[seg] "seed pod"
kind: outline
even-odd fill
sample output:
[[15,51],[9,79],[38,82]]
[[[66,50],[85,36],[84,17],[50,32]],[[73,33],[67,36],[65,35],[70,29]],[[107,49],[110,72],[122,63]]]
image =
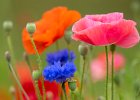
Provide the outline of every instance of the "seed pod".
[[13,26],[13,22],[11,21],[4,21],[3,25],[3,29],[7,32],[10,32],[12,30]]
[[64,37],[66,42],[68,43],[66,44],[70,44],[71,40],[72,31],[68,31],[66,32]]
[[79,53],[83,56],[86,56],[88,52],[88,45],[82,44],[80,44],[78,48],[79,49]]
[[35,23],[27,23],[26,28],[26,29],[31,35],[36,31],[36,27]]
[[38,80],[40,78],[41,74],[42,73],[38,70],[34,70],[32,73],[32,76],[34,80]]
[[9,52],[10,51],[6,51],[5,53],[5,57],[8,62],[12,61],[11,60],[11,56]]
[[69,80],[68,83],[69,88],[71,91],[75,91],[77,87],[77,82],[76,84],[77,81],[73,79],[71,80]]

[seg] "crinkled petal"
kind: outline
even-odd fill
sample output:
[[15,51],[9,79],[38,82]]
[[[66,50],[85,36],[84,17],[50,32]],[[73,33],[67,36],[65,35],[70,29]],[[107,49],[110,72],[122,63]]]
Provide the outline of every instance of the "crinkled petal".
[[114,13],[105,14],[101,14],[97,15],[99,14],[95,15],[89,15],[85,16],[85,17],[90,19],[94,21],[98,21],[104,23],[108,23],[121,20],[122,18],[123,20],[123,13],[114,12]]
[[136,28],[134,28],[133,33],[131,33],[128,35],[124,37],[119,41],[116,43],[116,45],[121,47],[124,48],[129,48],[134,46],[139,42],[140,38],[139,34]]
[[101,23],[95,23],[89,19],[85,18],[83,18],[77,22],[73,25],[72,30],[74,33],[72,36],[72,37],[74,40],[78,40],[89,43],[90,44],[94,44],[92,40],[87,36],[87,31],[88,33],[87,29],[90,27],[96,26],[97,25]]
[[106,31],[106,37],[109,43],[112,44],[116,43],[117,42],[126,35],[127,35],[133,32],[133,30],[136,24],[134,21],[130,20],[124,20],[124,19],[117,22],[111,23],[109,24],[111,25],[108,29],[106,25],[105,29],[106,27],[105,33]]

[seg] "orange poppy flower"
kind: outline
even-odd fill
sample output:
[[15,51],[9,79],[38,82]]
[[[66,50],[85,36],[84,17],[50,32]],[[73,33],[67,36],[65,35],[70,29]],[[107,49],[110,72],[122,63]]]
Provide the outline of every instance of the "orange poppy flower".
[[[65,30],[72,24],[79,19],[80,19],[80,13],[76,11],[72,10],[69,10],[65,7],[55,7],[57,8],[53,8],[53,9],[48,11],[44,13],[42,17],[39,21],[35,22],[37,29],[36,27],[36,31],[33,35],[33,38],[37,48],[38,52],[41,53],[49,46],[64,35]],[[32,54],[36,53],[35,52],[30,40],[29,34],[25,28],[23,31],[22,39],[24,47],[27,53]]]

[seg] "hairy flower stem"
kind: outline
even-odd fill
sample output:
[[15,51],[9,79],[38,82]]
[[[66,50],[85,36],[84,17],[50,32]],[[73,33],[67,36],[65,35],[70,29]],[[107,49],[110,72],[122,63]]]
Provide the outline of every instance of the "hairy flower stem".
[[35,80],[35,86],[36,90],[37,94],[36,92],[38,99],[39,100],[41,100],[41,96],[40,91],[38,85],[38,81]]
[[110,49],[112,56],[111,69],[112,67],[111,73],[112,71],[111,80],[112,78],[111,84],[112,88],[111,86],[112,97],[111,95],[111,100],[114,100],[114,55],[115,49],[115,45],[112,45],[111,44]]
[[82,97],[82,92],[83,86],[84,76],[85,70],[86,60],[85,56],[83,56],[83,60],[84,60],[82,73],[81,81],[80,94],[81,99]]
[[11,64],[10,63],[9,61],[8,64],[10,70],[13,75],[13,76],[15,79],[19,87],[23,93],[26,99],[26,100],[30,100],[27,94],[23,88],[14,70]]
[[65,98],[65,100],[68,100],[67,97],[65,86],[65,82],[62,83],[62,88]]
[[[34,49],[36,53],[38,63],[39,69],[41,72],[42,73],[43,68],[41,58],[39,54],[33,39],[32,36],[33,35],[30,35],[30,39]],[[46,92],[44,85],[44,81],[45,80],[41,79],[43,92],[43,99],[45,100],[46,99],[46,95],[45,90]]]
[[44,78],[42,77],[41,79],[42,83],[43,95],[43,100],[46,100],[46,95],[45,91],[46,91],[44,83]]
[[70,44],[67,43],[67,47],[70,52],[71,49]]
[[108,65],[108,48],[109,47],[105,46],[106,59],[106,100],[108,100],[108,81],[109,77],[108,79],[109,74],[108,76],[109,72],[108,70],[110,69],[108,69],[109,65],[108,67],[109,63]]
[[112,65],[111,63],[112,67],[112,78],[111,76],[112,82],[112,86],[111,84],[112,88],[112,99],[110,100],[114,100],[114,52],[112,52]]
[[13,49],[13,47],[10,35],[8,33],[7,36],[7,41],[10,53],[13,61],[12,61],[14,65],[16,62],[15,57]]
[[[12,63],[14,66],[16,62],[15,57],[15,56],[12,43],[10,33],[8,31],[7,36],[7,42],[8,46],[12,59]],[[20,99],[22,99],[22,95],[21,91],[19,91],[20,97]],[[16,72],[15,71],[15,73],[16,73]]]

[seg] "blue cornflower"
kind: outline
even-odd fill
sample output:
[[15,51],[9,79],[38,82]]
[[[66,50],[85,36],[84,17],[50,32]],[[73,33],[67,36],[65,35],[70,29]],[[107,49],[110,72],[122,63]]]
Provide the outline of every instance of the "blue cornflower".
[[48,63],[48,66],[46,66],[43,72],[43,77],[44,75],[45,80],[52,81],[50,82],[54,81],[61,82],[65,82],[67,78],[69,78],[73,77],[76,70],[76,66],[74,64],[75,55],[74,52],[70,51],[69,53],[68,49],[63,49],[65,50],[56,51],[58,52],[48,54],[46,59]]
[[65,49],[52,53],[47,54],[47,56],[46,60],[50,66],[51,65],[54,64],[56,62],[61,61],[59,62],[64,63],[68,61],[74,61],[75,57],[76,57],[73,51],[70,51],[69,53],[68,49]]
[[46,67],[45,68],[43,72],[43,77],[44,75],[45,80],[51,81],[52,83],[52,81],[61,82],[61,83],[66,81],[67,78],[69,78],[73,77],[76,70],[76,68],[73,62],[66,62],[66,63],[62,65],[61,62],[55,62],[54,64]]

